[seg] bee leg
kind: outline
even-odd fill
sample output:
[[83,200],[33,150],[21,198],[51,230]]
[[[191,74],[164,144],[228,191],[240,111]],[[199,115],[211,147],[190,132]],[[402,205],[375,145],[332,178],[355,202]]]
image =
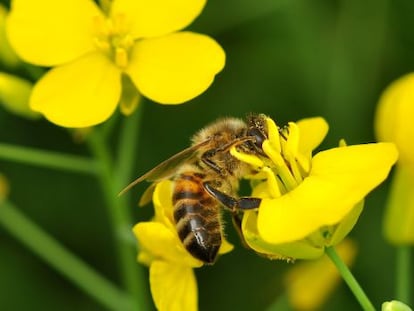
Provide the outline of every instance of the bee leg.
[[235,198],[224,193],[220,191],[215,188],[207,182],[203,183],[204,188],[207,192],[224,206],[229,209],[234,213],[240,210],[247,210],[254,209],[258,208],[261,202],[261,198],[243,197],[239,198]]
[[213,149],[208,150],[201,155],[201,158],[202,162],[219,174],[222,175],[223,171],[222,167],[220,167],[217,163],[212,160],[212,158],[217,152],[217,148]]

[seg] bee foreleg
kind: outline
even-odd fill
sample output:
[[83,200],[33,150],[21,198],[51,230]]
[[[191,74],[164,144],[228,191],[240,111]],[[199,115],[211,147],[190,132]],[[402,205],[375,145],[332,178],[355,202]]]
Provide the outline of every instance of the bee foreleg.
[[233,213],[239,210],[248,210],[258,208],[261,202],[261,198],[243,197],[239,198],[235,198],[224,193],[215,188],[210,184],[207,181],[202,184],[207,192],[224,206],[232,211]]

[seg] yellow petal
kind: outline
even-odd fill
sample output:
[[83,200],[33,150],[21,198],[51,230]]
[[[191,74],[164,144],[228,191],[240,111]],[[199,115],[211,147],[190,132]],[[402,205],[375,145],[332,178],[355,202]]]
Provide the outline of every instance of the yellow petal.
[[157,310],[162,311],[197,311],[198,297],[197,285],[194,273],[192,269],[188,267],[175,265],[164,261],[154,261],[150,267],[150,284],[152,296]]
[[176,264],[191,267],[199,267],[204,264],[190,255],[184,247],[179,239],[178,234],[174,231],[172,231],[162,223],[156,222],[141,222],[134,226],[133,231],[138,241],[140,246],[144,248],[146,252],[150,253],[153,257],[172,262]]
[[414,191],[413,193],[414,185],[414,174],[403,165],[398,165],[392,181],[391,191],[387,203],[386,211],[384,219],[384,234],[388,241],[397,245],[406,244],[414,244]]
[[111,10],[111,16],[125,16],[129,25],[131,34],[134,38],[151,37],[159,36],[174,32],[183,28],[190,24],[201,12],[207,0],[177,0],[173,1],[163,0],[154,0],[150,1],[140,0],[114,0]]
[[224,237],[223,236],[222,243],[218,252],[220,254],[225,254],[233,250],[234,248],[234,246]]
[[157,221],[162,223],[168,227],[169,227],[171,231],[175,231],[175,223],[173,217],[173,206],[172,202],[173,192],[173,182],[167,179],[163,180],[157,184],[153,194],[153,201],[155,212],[155,216]]
[[257,213],[254,211],[249,211],[244,213],[242,225],[242,230],[244,238],[249,247],[260,254],[264,254],[273,259],[287,259],[291,258],[298,259],[315,259],[321,257],[324,253],[324,247],[319,245],[315,245],[306,240],[302,240],[289,243],[276,244],[272,244],[265,241],[262,238],[259,234],[257,228]]
[[299,148],[299,152],[306,155],[312,152],[324,139],[328,131],[329,127],[328,123],[323,118],[319,117],[312,118],[308,118],[300,120],[296,123],[299,128],[300,134]]
[[[320,259],[315,261],[297,263],[287,273],[285,280],[289,300],[294,309],[302,311],[309,310],[318,310],[322,304],[326,301],[332,291],[340,280],[340,276],[336,268],[326,255]],[[349,266],[354,260],[356,253],[356,245],[350,240],[346,240],[337,246],[337,252],[345,263]]]
[[347,213],[373,189],[386,178],[392,166],[397,159],[397,151],[393,143],[379,143],[336,148],[318,153],[312,160],[312,168],[309,176],[295,189],[276,199],[263,199],[259,209],[258,224],[259,233],[267,242],[276,244],[290,242],[302,239],[322,226],[335,224],[341,221]]
[[95,125],[104,121],[114,112],[121,94],[121,74],[118,68],[113,65],[105,56],[98,53],[91,53],[73,62],[54,68],[44,75],[35,85],[33,91],[30,101],[30,105],[33,110],[41,112],[48,119],[52,122],[58,125],[68,127],[85,127]]
[[60,1],[48,0],[29,1],[21,0],[13,0],[11,4],[11,11],[7,23],[7,32],[10,43],[20,57],[24,60],[34,64],[46,66],[51,66],[64,63],[72,60],[94,49],[93,43],[94,27],[94,18],[102,14],[97,6],[90,0],[64,0]]
[[399,161],[405,165],[408,165],[414,174],[414,129],[413,125],[414,121],[414,73],[410,73],[395,81],[385,90],[380,99],[375,120],[375,129],[379,140],[393,142],[397,145],[400,155]]
[[189,100],[197,96],[206,90],[213,81],[216,74],[223,69],[225,58],[225,54],[221,47],[211,38],[207,36],[188,32],[180,32],[158,38],[141,40],[136,43],[133,50],[127,72],[141,93],[152,100],[164,104],[179,104]]

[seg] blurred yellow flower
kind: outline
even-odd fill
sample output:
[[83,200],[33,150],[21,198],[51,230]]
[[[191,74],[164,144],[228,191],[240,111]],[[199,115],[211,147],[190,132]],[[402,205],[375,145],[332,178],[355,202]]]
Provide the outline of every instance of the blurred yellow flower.
[[232,149],[233,155],[255,167],[259,174],[250,177],[254,180],[253,196],[263,198],[258,211],[249,211],[244,213],[242,225],[243,234],[249,246],[257,252],[266,254],[271,258],[303,258],[308,259],[320,257],[324,252],[325,247],[335,245],[341,241],[354,226],[362,210],[364,197],[386,178],[398,155],[393,143],[381,143],[339,147],[320,152],[312,157],[312,151],[323,139],[329,127],[322,118],[305,119],[296,123],[290,122],[287,127],[279,129],[271,118],[267,118],[268,139],[263,142],[262,148],[267,157],[256,157],[253,162],[249,156]]
[[[165,311],[193,311],[197,310],[198,298],[197,285],[193,269],[202,266],[203,262],[190,255],[181,242],[178,235],[173,218],[172,191],[172,181],[165,180],[157,184],[153,196],[153,202],[155,210],[155,215],[153,221],[137,223],[133,230],[138,242],[140,250],[138,257],[138,261],[150,267],[150,287],[154,302],[158,310]],[[224,239],[219,254],[227,253],[232,250],[232,246]]]
[[399,158],[392,182],[390,196],[389,194],[384,220],[384,232],[385,236],[391,243],[400,244],[414,244],[414,185],[414,116],[414,72],[404,76],[392,83],[383,93],[379,101],[375,121],[375,130],[379,141],[394,142],[399,150]]
[[[339,272],[327,255],[325,255],[318,260],[296,263],[288,272],[285,278],[285,282],[287,293],[290,303],[294,310],[305,311],[317,310],[327,299],[333,291],[341,279]],[[348,239],[344,239],[341,243],[337,245],[336,250],[347,266],[351,265],[356,255],[356,246],[354,242]]]
[[188,25],[199,15],[205,4],[206,0],[147,1],[137,0],[113,0],[107,16],[92,0],[65,0],[59,1],[45,0],[33,1],[13,0],[7,23],[7,30],[9,41],[17,53],[23,60],[37,65],[54,67],[35,85],[30,102],[32,109],[41,112],[49,120],[59,125],[69,127],[85,127],[94,125],[104,121],[113,113],[121,97],[122,89],[121,76],[127,75],[140,93],[154,101],[165,104],[179,104],[194,98],[206,90],[224,66],[225,54],[221,47],[211,37],[187,31],[183,32],[178,31]]

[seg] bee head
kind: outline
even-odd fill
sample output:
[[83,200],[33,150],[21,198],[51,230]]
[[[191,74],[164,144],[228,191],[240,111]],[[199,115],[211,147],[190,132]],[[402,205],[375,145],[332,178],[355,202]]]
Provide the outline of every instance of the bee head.
[[264,141],[268,138],[268,134],[266,122],[266,116],[262,114],[258,114],[260,115],[252,115],[248,116],[247,121],[248,127],[247,132],[247,136],[250,136],[254,138],[251,142],[252,146],[253,147],[262,154],[262,145]]

